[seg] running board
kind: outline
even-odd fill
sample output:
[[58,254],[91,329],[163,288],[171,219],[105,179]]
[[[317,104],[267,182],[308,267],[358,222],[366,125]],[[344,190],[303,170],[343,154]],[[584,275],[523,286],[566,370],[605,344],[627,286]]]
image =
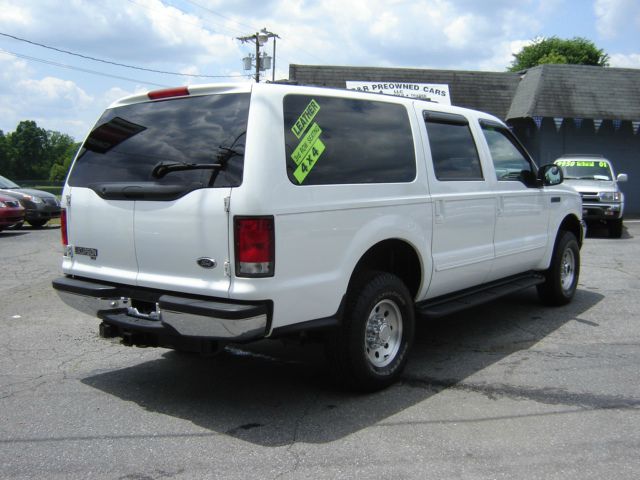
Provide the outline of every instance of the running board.
[[436,318],[444,316],[472,307],[489,302],[506,295],[543,283],[545,279],[541,273],[533,272],[510,277],[492,282],[451,294],[420,302],[416,304],[416,314],[421,317],[430,318]]

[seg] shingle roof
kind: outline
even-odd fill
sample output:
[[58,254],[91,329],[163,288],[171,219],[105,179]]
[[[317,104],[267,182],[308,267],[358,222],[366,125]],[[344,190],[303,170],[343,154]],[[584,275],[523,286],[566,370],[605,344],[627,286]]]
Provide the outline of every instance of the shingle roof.
[[493,72],[362,67],[300,65],[291,64],[290,69],[290,80],[303,84],[344,88],[347,80],[429,83],[441,83],[449,85],[452,104],[489,112],[503,119],[523,118],[537,116],[548,117],[640,120],[640,69],[607,68],[577,65],[542,65],[523,72]]
[[535,116],[627,120],[640,120],[640,69],[605,68],[593,66],[575,65],[542,65],[528,70],[524,73],[506,118],[518,118]]

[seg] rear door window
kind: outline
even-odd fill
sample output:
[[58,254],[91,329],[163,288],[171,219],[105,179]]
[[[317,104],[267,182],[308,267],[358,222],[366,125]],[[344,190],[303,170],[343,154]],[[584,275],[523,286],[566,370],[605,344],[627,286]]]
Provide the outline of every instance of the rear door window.
[[423,115],[425,120],[435,175],[438,181],[476,181],[483,180],[482,170],[476,145],[469,127],[468,120],[463,115],[425,111]]
[[[69,185],[82,187],[103,183],[153,183],[161,185],[182,185],[187,190],[208,187],[235,187],[241,185],[243,174],[244,149],[250,97],[248,93],[237,94],[233,93],[190,97],[133,104],[107,110],[99,120],[83,145],[69,177]],[[160,178],[151,174],[160,161],[166,164],[225,164],[221,169],[193,169],[170,172]]]
[[301,95],[287,95],[284,99],[285,143],[287,157],[286,161],[289,180],[296,185],[356,184],[371,183],[397,183],[414,181],[416,174],[416,164],[413,138],[406,108],[402,105],[384,102],[356,99]]

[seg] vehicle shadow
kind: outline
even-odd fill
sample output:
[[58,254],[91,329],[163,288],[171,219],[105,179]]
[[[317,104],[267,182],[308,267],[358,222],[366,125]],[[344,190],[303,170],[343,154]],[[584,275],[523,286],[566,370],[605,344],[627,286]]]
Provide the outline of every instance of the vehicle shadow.
[[211,358],[184,355],[168,351],[159,359],[118,370],[95,374],[83,379],[83,383],[126,401],[134,402],[146,410],[187,420],[217,435],[223,434],[264,446],[284,446],[295,442],[324,443],[340,439],[381,422],[450,388],[456,388],[469,377],[514,354],[527,350],[568,322],[577,321],[592,329],[591,323],[580,319],[581,314],[602,300],[602,295],[581,288],[571,304],[560,308],[540,307],[534,288],[483,306],[436,321],[421,323],[417,330],[414,350],[404,375],[398,384],[376,394],[359,394],[343,391],[334,385],[326,368],[321,346],[265,341],[250,345],[229,347],[222,355]]
[[[587,239],[592,238],[603,239],[610,238],[613,240],[618,240],[609,236],[609,231],[607,225],[589,225],[587,229]],[[621,239],[627,239],[634,237],[623,223],[623,228],[622,232]]]
[[27,232],[23,232],[16,230],[6,229],[8,230],[4,230],[0,231],[0,237],[17,237],[21,236],[26,235],[29,233]]

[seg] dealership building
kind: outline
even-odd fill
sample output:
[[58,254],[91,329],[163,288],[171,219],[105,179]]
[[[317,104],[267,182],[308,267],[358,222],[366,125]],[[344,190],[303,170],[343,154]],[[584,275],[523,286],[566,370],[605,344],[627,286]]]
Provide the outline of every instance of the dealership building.
[[356,89],[383,93],[412,94],[411,90],[415,88],[414,96],[488,112],[505,121],[524,144],[539,165],[552,162],[564,154],[600,154],[612,161],[616,173],[628,173],[629,181],[620,185],[625,194],[627,215],[640,216],[640,70],[574,65],[543,65],[519,72],[492,72],[332,66],[298,65],[292,64],[289,71],[289,80],[298,84]]

